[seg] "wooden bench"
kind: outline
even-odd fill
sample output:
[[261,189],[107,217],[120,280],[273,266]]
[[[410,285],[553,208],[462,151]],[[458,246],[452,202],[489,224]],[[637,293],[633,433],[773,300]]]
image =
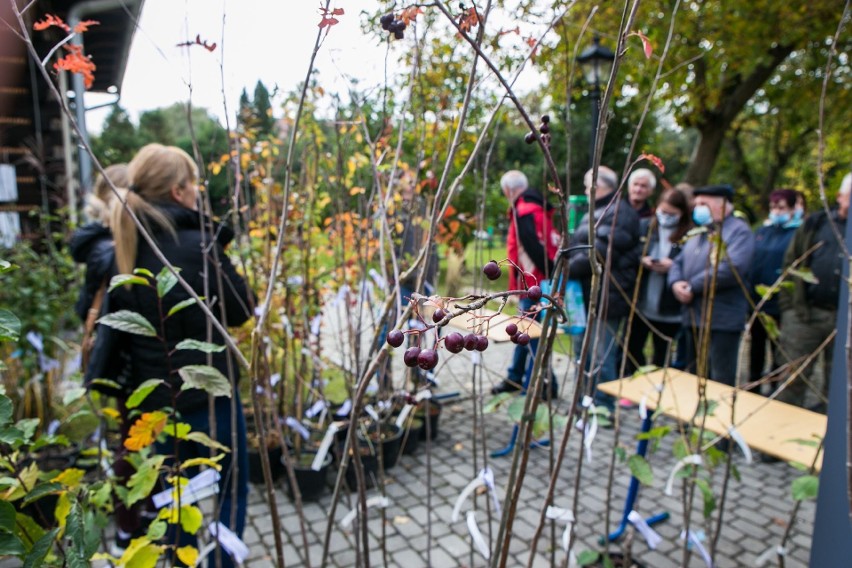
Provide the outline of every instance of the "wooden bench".
[[[715,381],[706,380],[706,399],[717,403],[712,413],[706,417],[705,428],[714,433],[727,436],[731,423],[732,409],[735,428],[751,448],[788,462],[797,462],[810,466],[814,461],[818,446],[799,443],[794,440],[808,440],[816,442],[826,434],[827,416],[743,390],[736,390],[736,404],[733,404],[735,388]],[[648,409],[652,411],[661,405],[662,413],[683,422],[691,422],[696,414],[699,400],[698,391],[699,379],[696,375],[672,369],[667,369],[599,384],[598,388],[605,393],[639,403],[644,399]],[[817,471],[822,467],[822,454],[816,461]],[[658,389],[661,385],[662,389],[661,398]]]

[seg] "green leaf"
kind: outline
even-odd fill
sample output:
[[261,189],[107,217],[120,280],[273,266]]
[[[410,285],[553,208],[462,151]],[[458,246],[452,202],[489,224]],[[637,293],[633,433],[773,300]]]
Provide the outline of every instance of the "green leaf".
[[0,533],[0,556],[22,556],[27,553],[22,542],[18,536],[12,533]]
[[55,527],[54,529],[46,533],[35,542],[32,549],[26,558],[23,568],[36,568],[42,565],[53,544],[54,540],[60,529]]
[[10,422],[12,417],[13,411],[13,406],[11,400],[6,395],[0,394],[0,426],[4,425]]
[[818,278],[814,274],[810,268],[799,268],[801,269],[791,270],[788,273],[799,278],[806,283],[811,284],[818,284],[819,282]]
[[18,266],[4,260],[0,260],[0,275],[1,275],[19,268]]
[[137,387],[127,400],[126,404],[126,408],[129,409],[135,408],[145,400],[150,393],[160,385],[164,383],[164,381],[160,379],[150,379],[145,381]]
[[[163,267],[156,278],[157,282],[157,289],[158,297],[162,298],[178,283],[178,278],[175,273],[168,269],[168,267]],[[179,272],[179,268],[174,269]]]
[[20,338],[21,323],[18,317],[10,311],[6,309],[0,309],[0,340],[5,341],[16,341]]
[[205,365],[190,365],[179,369],[178,373],[183,381],[182,390],[194,388],[204,390],[213,396],[231,396],[231,383],[219,370],[211,366]]
[[135,268],[133,272],[133,274],[137,275],[141,275],[152,279],[154,278],[154,274],[149,270],[144,268]]
[[818,493],[819,487],[819,478],[812,475],[805,475],[794,480],[791,486],[792,494],[793,499],[797,501],[815,499]]
[[25,506],[30,504],[49,494],[55,494],[63,490],[61,483],[44,483],[39,485],[38,485],[28,493],[22,501],[22,505]]
[[106,387],[120,391],[122,389],[122,385],[121,385],[115,381],[103,378],[97,378],[89,382],[90,386],[100,385]]
[[195,534],[201,527],[203,520],[203,515],[201,511],[198,507],[191,505],[183,505],[180,509],[180,523],[184,531],[190,534]]
[[766,331],[768,337],[773,340],[777,340],[780,336],[780,331],[777,323],[775,319],[771,316],[763,312],[759,312],[758,315]]
[[513,422],[519,423],[523,416],[526,401],[525,396],[515,396],[511,403],[509,405],[507,409],[508,415]]
[[713,416],[716,408],[718,407],[718,401],[712,400],[699,400],[698,406],[696,412],[698,416],[704,415],[709,416]]
[[638,377],[650,373],[659,369],[659,367],[655,365],[645,365],[640,367],[633,373],[632,377]]
[[173,306],[167,313],[167,318],[190,306],[196,304],[196,298],[189,298],[178,303]]
[[205,433],[198,431],[193,431],[186,435],[186,439],[203,445],[207,447],[219,450],[225,452],[230,452],[230,449],[217,441],[212,439]]
[[800,471],[805,473],[810,471],[810,467],[807,465],[801,462],[796,461],[793,461],[789,462],[789,465]]
[[28,419],[21,419],[14,425],[21,433],[23,438],[26,440],[30,440],[34,435],[41,421],[39,418],[32,418]]
[[15,445],[17,443],[23,443],[25,440],[23,432],[14,426],[10,426],[5,428],[0,429],[0,442],[11,445]]
[[120,274],[111,278],[110,282],[109,291],[111,292],[115,289],[125,285],[135,285],[150,286],[149,282],[144,278],[137,276],[125,274]]
[[629,457],[627,463],[632,475],[643,485],[651,485],[653,482],[653,473],[650,465],[644,457],[636,454]]
[[626,460],[627,456],[625,448],[621,446],[619,446],[615,448],[615,454],[619,462],[623,462]]
[[62,402],[64,406],[68,406],[72,403],[82,398],[86,394],[87,390],[85,387],[75,387],[67,390],[63,396]]
[[168,524],[164,521],[155,521],[150,524],[148,528],[146,536],[152,541],[157,541],[161,539],[166,533],[168,528]]
[[14,533],[15,529],[15,522],[16,514],[15,507],[10,503],[0,499],[0,533]]
[[709,484],[704,478],[696,478],[695,483],[701,492],[703,499],[703,514],[705,518],[709,518],[712,514],[716,507],[716,502],[715,497]]
[[191,426],[188,424],[179,422],[177,423],[168,423],[164,429],[164,433],[170,436],[174,437],[178,439],[185,439],[191,430]]
[[119,310],[119,311],[105,315],[98,320],[98,322],[118,330],[133,334],[151,337],[155,337],[158,335],[150,322],[141,315],[135,312],[127,310]]
[[196,350],[208,353],[215,353],[224,351],[226,347],[203,341],[192,339],[185,339],[178,343],[175,348],[177,350]]
[[612,559],[609,555],[605,555],[602,559],[603,567],[606,568],[615,568],[615,566]]
[[600,557],[600,552],[593,550],[584,550],[578,554],[577,559],[577,563],[581,566],[587,566],[593,564],[598,561]]
[[653,428],[647,432],[641,432],[636,435],[636,440],[648,440],[661,439],[667,435],[672,429],[670,425],[666,425]]
[[125,504],[129,507],[135,503],[148,497],[159,479],[159,469],[165,460],[165,456],[155,456],[142,462],[135,473],[131,477],[127,484],[130,489],[126,497]]
[[517,396],[515,393],[509,392],[504,392],[495,396],[490,399],[484,404],[482,412],[485,414],[492,413],[505,403],[505,402],[514,397]]

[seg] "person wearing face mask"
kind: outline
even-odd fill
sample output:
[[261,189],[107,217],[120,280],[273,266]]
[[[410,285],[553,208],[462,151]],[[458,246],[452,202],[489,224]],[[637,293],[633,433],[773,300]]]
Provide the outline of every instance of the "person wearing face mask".
[[[791,189],[777,189],[769,194],[769,215],[767,221],[755,231],[755,255],[752,270],[752,299],[755,304],[761,301],[761,294],[757,291],[757,287],[771,287],[780,275],[785,253],[800,222],[793,218],[799,193]],[[750,380],[754,382],[762,378],[766,360],[766,343],[769,338],[762,320],[757,317],[751,330]],[[777,298],[773,297],[763,304],[761,311],[776,322],[780,321],[780,309]],[[771,342],[774,363],[778,362],[777,343]]]
[[[836,201],[838,206],[828,211],[821,209],[809,216],[795,232],[784,257],[783,269],[801,258],[815,245],[821,245],[805,258],[801,267],[810,269],[815,281],[805,281],[795,276],[791,277],[793,288],[782,288],[779,297],[781,312],[781,325],[780,350],[783,356],[782,363],[792,362],[790,373],[797,371],[803,359],[819,348],[836,328],[840,288],[843,284],[843,271],[844,252],[835,231],[844,236],[852,190],[852,173],[847,173],[842,179]],[[778,394],[779,400],[825,413],[834,344],[830,342],[823,352],[823,382],[817,383],[813,372],[813,361],[804,371],[801,377],[795,379]]]
[[[692,372],[699,371],[710,379],[732,385],[736,382],[737,357],[741,335],[748,309],[747,291],[742,288],[748,285],[750,268],[754,255],[754,235],[746,222],[733,215],[733,188],[728,184],[698,187],[694,191],[693,221],[707,230],[697,232],[686,241],[682,252],[675,260],[668,274],[668,283],[677,300],[682,304],[682,322],[686,330],[683,338],[687,348],[687,371]],[[706,365],[698,365],[698,347],[709,332],[709,352],[706,356]],[[711,316],[708,309],[709,298],[713,299]],[[716,242],[719,237],[724,246],[720,247]]]
[[647,235],[640,244],[642,272],[637,310],[633,317],[628,344],[629,355],[625,374],[632,375],[638,367],[646,364],[644,350],[648,335],[652,333],[653,351],[651,364],[662,367],[671,362],[667,357],[672,338],[676,336],[681,327],[681,307],[667,283],[667,275],[681,251],[681,241],[692,226],[691,213],[687,197],[675,188],[663,192],[649,227],[642,235]]

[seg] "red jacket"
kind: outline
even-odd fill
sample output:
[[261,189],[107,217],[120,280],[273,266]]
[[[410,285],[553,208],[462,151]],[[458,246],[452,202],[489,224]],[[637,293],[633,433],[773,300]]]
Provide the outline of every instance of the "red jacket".
[[[527,281],[525,285],[530,286],[550,277],[554,262],[561,240],[561,235],[553,220],[555,209],[550,206],[536,190],[528,189],[515,202],[508,212],[509,228],[507,239],[507,256],[525,272],[533,275],[533,281]],[[514,267],[509,268],[509,290],[524,289],[523,283]]]

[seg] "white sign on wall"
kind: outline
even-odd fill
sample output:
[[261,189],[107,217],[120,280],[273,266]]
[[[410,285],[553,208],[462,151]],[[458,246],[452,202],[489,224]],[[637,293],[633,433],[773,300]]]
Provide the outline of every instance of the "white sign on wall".
[[[7,204],[15,204],[18,200],[18,192],[16,178],[16,170],[14,165],[8,164],[0,164],[0,206]],[[21,232],[19,212],[0,212],[0,246],[7,248],[14,246]]]

